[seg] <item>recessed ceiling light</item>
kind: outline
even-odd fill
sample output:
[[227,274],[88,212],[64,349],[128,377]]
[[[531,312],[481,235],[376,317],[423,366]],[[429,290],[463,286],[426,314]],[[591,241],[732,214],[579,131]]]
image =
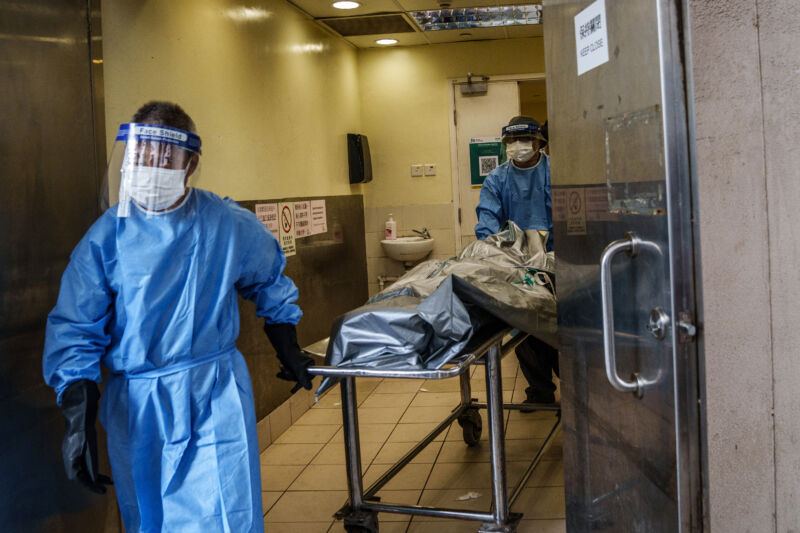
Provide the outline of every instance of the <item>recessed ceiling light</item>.
[[337,1],[332,4],[333,7],[339,9],[354,9],[360,7],[360,5],[358,2],[346,0],[341,1]]
[[398,41],[395,39],[381,39],[374,41],[377,43],[375,44],[384,45],[392,45],[397,43]]

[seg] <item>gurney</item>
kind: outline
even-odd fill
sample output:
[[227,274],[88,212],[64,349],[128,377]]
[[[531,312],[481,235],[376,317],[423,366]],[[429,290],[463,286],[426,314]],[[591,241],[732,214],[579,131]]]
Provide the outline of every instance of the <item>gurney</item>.
[[[523,515],[509,511],[560,428],[560,406],[551,404],[503,404],[500,359],[511,353],[530,333],[551,344],[555,337],[555,289],[552,277],[552,254],[545,254],[543,237],[534,232],[524,233],[510,223],[506,230],[467,248],[448,265],[438,261],[423,263],[360,308],[338,319],[330,337],[305,349],[306,353],[325,358],[325,364],[309,368],[310,374],[325,376],[318,394],[340,381],[349,500],[335,516],[343,521],[347,532],[378,532],[378,512],[481,521],[480,532],[514,532]],[[363,487],[355,380],[360,377],[438,380],[459,377],[460,401],[450,414],[368,488]],[[492,507],[488,511],[473,511],[382,502],[376,493],[456,420],[461,427],[465,445],[477,446],[483,430],[479,409],[487,409],[492,479]],[[550,431],[516,486],[508,494],[507,487],[503,410],[553,410],[557,415]],[[483,404],[472,397],[470,379],[471,365],[484,365],[488,400]],[[517,292],[533,295],[527,298],[517,298]]]

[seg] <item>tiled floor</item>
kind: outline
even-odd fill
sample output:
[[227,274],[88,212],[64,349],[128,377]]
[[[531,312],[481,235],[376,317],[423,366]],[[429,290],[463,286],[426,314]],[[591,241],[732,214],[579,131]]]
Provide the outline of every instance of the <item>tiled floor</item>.
[[[331,517],[347,500],[347,485],[341,416],[340,394],[337,386],[329,392],[261,454],[265,526],[268,533],[307,533],[344,531],[342,524]],[[357,379],[362,463],[365,488],[449,414],[459,401],[458,378],[438,381]],[[489,511],[491,500],[488,431],[484,410],[484,425],[480,445],[470,448],[463,442],[461,429],[456,422],[423,451],[378,493],[384,502]],[[527,484],[512,510],[525,514],[518,529],[520,533],[537,532],[552,533],[565,531],[565,511],[560,439],[553,443]],[[544,412],[532,413],[508,412],[506,416],[506,449],[509,486],[515,485],[553,424],[553,414]],[[380,532],[444,533],[477,531],[480,523],[380,513]],[[501,363],[505,401],[523,401],[526,383],[512,355]],[[474,367],[472,381],[473,396],[485,401],[484,367]]]

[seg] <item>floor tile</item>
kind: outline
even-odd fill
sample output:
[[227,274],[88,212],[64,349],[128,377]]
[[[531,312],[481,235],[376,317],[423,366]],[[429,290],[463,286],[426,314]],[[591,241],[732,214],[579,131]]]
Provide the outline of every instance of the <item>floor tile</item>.
[[[432,422],[429,423],[403,423],[396,426],[389,437],[388,442],[419,442],[439,424]],[[434,440],[443,440],[445,432],[441,432]]]
[[[486,389],[485,379],[484,376],[476,376],[472,378],[471,387],[472,391],[476,392],[481,391],[485,391]],[[515,377],[503,377],[501,381],[502,381],[502,390],[507,391],[514,391]]]
[[451,415],[456,405],[435,406],[413,407],[408,407],[400,419],[400,423],[408,423],[441,422]]
[[421,379],[386,379],[376,387],[373,393],[377,394],[406,393],[415,392],[419,389],[423,382]]
[[527,488],[523,489],[519,497],[512,508],[513,511],[523,513],[525,518],[530,519],[561,519],[565,518],[565,500],[563,487],[546,487],[544,488]]
[[416,395],[410,405],[412,407],[446,406],[455,407],[459,405],[460,401],[460,396],[459,392],[427,392],[420,391]]
[[523,519],[518,526],[517,533],[566,533],[566,525],[565,520],[547,520],[539,519],[529,520]]
[[265,531],[272,533],[324,533],[330,530],[332,523],[331,521],[317,522],[305,522],[285,523],[267,522],[265,519]]
[[[421,489],[411,490],[389,490],[383,489],[376,494],[380,499],[381,503],[386,503],[399,505],[403,506],[416,505],[422,492]],[[388,522],[400,522],[407,523],[412,519],[410,515],[390,513],[379,513],[380,531],[383,532],[383,523]]]
[[313,408],[306,411],[293,425],[321,425],[342,424],[342,412],[340,408],[332,408],[328,409],[324,408]]
[[[436,461],[441,463],[464,462],[489,462],[491,449],[488,441],[480,441],[477,446],[469,447],[462,441],[454,440],[445,442]],[[505,439],[506,461],[532,461],[544,439]],[[554,441],[548,448],[543,458],[551,459],[560,457],[560,450]],[[555,449],[559,450],[557,454],[548,453]]]
[[321,443],[310,443],[306,444],[273,444],[265,449],[261,454],[260,462],[264,465],[307,465],[322,449],[324,445]]
[[457,378],[448,378],[450,379],[430,380],[425,380],[420,389],[424,392],[456,392],[460,390],[460,380]]
[[539,463],[526,484],[526,487],[564,487],[563,461],[543,461]]
[[373,423],[387,423],[396,424],[405,413],[407,406],[389,407],[366,407],[362,405],[358,409],[358,415],[359,425]]
[[[379,527],[380,533],[405,533],[408,525],[409,519],[406,517],[404,521],[388,521],[384,518],[389,514],[387,513],[379,514]],[[344,529],[343,521],[337,519],[331,526],[329,530],[330,533],[343,533],[347,530]],[[403,515],[395,515],[402,519]]]
[[281,491],[262,491],[262,508],[264,515],[268,512],[277,500],[282,496],[283,492]]
[[[396,424],[375,424],[359,423],[359,438],[360,442],[384,442],[394,429]],[[344,436],[343,429],[340,427],[331,440],[331,442],[344,442]]]
[[[415,443],[411,442],[386,442],[382,447],[378,453],[372,461],[373,464],[394,464],[406,454],[410,449],[414,447]],[[432,442],[425,447],[414,459],[412,462],[425,463],[433,463],[436,459],[442,444],[442,440]]]
[[477,521],[438,519],[430,517],[414,517],[408,529],[408,533],[475,533],[478,529],[481,523]]
[[545,418],[528,420],[521,419],[515,420],[510,420],[506,432],[506,439],[524,439],[545,438],[550,432],[556,419],[552,416],[549,420]]
[[[433,465],[422,463],[412,463],[407,465],[383,487],[387,490],[399,490],[420,489],[424,488],[429,473]],[[388,470],[389,465],[372,465],[366,472],[364,476],[364,488],[368,487]]]
[[341,392],[338,384],[325,392],[313,405],[312,408],[333,408],[340,407],[341,403]]
[[[492,494],[490,490],[447,489],[443,490],[435,489],[424,489],[419,504],[428,507],[440,507],[456,509],[463,509],[488,512],[490,508],[492,499]],[[466,496],[471,492],[478,496],[473,499],[458,499]],[[472,523],[474,528],[477,523]]]
[[283,494],[266,516],[267,523],[282,522],[326,522],[331,525],[333,514],[345,504],[347,497],[347,491],[312,491],[298,492],[290,491]]
[[[342,440],[335,442],[330,442],[324,446],[318,455],[314,457],[312,464],[317,464],[342,465],[346,464],[345,448]],[[361,462],[363,466],[369,465],[382,446],[381,442],[360,441]]]
[[396,393],[388,394],[373,392],[365,400],[361,406],[363,408],[384,408],[388,407],[392,408],[397,407],[405,407],[409,405],[415,397],[415,393],[413,392]]
[[[491,467],[490,463],[475,463],[438,463],[434,465],[425,488],[430,489],[480,489],[491,490],[492,482]],[[529,462],[506,462],[507,487],[515,485],[529,465]]]
[[338,464],[336,465],[311,465],[304,469],[289,487],[288,491],[317,491],[348,490],[346,469],[344,464]]
[[279,437],[275,441],[276,444],[293,444],[316,443],[327,443],[335,433],[341,429],[341,425],[316,425],[312,426],[294,425],[289,428]]
[[261,465],[261,469],[262,491],[285,491],[297,477],[306,467],[302,465]]

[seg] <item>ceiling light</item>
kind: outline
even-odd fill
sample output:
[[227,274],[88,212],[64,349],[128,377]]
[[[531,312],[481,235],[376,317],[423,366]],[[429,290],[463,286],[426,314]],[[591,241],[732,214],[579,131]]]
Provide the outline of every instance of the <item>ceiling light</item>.
[[333,7],[339,9],[354,9],[360,7],[360,5],[358,2],[346,0],[338,1],[332,4]]
[[542,5],[527,4],[529,5],[507,5],[484,7],[431,10],[427,11],[416,11],[410,13],[422,30],[428,31],[480,28],[504,26],[541,24]]
[[377,43],[375,44],[384,45],[392,45],[397,43],[398,41],[395,39],[381,39],[374,41]]

